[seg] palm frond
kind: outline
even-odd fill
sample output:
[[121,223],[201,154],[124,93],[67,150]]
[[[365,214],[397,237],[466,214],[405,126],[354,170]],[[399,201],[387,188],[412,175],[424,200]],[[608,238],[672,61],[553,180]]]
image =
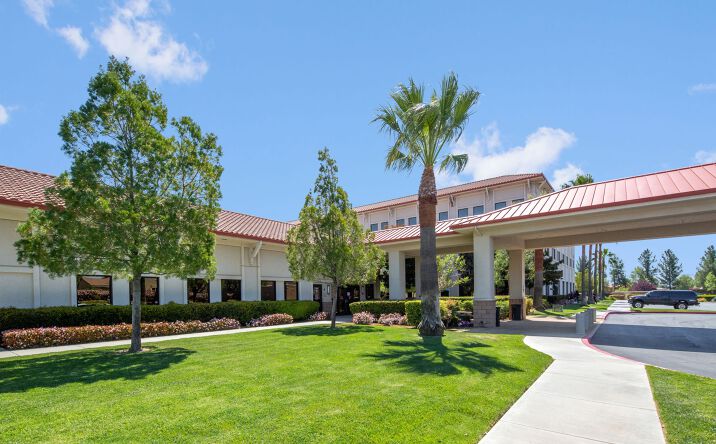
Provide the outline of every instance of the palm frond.
[[463,171],[468,161],[468,157],[467,154],[450,154],[443,157],[442,161],[439,167],[439,171],[443,171],[451,173],[459,173]]

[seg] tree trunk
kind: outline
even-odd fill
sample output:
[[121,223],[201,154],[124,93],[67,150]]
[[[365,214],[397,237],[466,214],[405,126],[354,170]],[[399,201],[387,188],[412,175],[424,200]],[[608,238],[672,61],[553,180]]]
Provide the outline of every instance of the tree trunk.
[[587,265],[586,260],[586,249],[585,245],[581,245],[581,264],[580,268],[581,282],[581,301],[583,304],[587,301],[586,278],[586,273],[585,275]]
[[587,264],[587,303],[590,304],[594,302],[593,297],[592,274],[592,265],[591,263],[593,259],[593,246],[591,243],[589,246],[589,253],[588,255],[589,261]]
[[141,297],[141,274],[134,276],[131,282],[132,288],[132,329],[131,344],[129,350],[130,353],[140,352],[142,348],[141,343]]
[[420,273],[421,321],[418,326],[420,335],[424,337],[435,336],[442,337],[445,327],[440,316],[437,265],[436,260],[436,237],[435,233],[437,194],[433,166],[425,166],[421,179],[418,196],[418,205],[420,224]]
[[534,251],[534,267],[535,271],[533,304],[536,309],[541,310],[544,308],[543,299],[544,273],[544,250],[540,248],[535,250]]
[[595,297],[593,301],[594,303],[599,294],[600,283],[599,280],[599,244],[595,244],[594,247],[594,286],[595,290],[594,293]]
[[600,287],[599,292],[600,298],[604,298],[604,284],[605,278],[604,267],[604,263],[603,244],[599,243],[599,267],[600,283]]
[[331,321],[331,328],[335,328],[336,324],[337,303],[338,295],[338,291],[339,285],[335,280],[331,286],[331,315],[330,313]]

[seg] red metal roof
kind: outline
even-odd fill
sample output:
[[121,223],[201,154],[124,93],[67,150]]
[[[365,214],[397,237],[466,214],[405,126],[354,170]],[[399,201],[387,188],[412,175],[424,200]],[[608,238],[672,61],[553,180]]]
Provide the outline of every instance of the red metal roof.
[[[660,172],[573,187],[548,194],[481,215],[443,221],[436,224],[436,234],[441,235],[456,234],[456,229],[566,213],[670,199],[694,195],[716,193],[716,163],[711,163]],[[419,226],[411,226],[390,229],[376,232],[375,237],[377,243],[397,242],[419,238]]]
[[[29,207],[39,207],[45,204],[44,189],[52,185],[55,177],[47,174],[0,165],[0,203],[16,206]],[[216,234],[221,235],[280,243],[285,243],[286,233],[292,224],[229,211],[221,210],[218,218]]]
[[[498,186],[529,179],[538,179],[546,181],[546,179],[542,173],[527,173],[523,174],[517,174],[500,176],[493,178],[437,189],[438,198],[443,196],[459,194],[485,188]],[[354,210],[359,213],[388,207],[413,203],[417,203],[417,194],[407,196],[354,207]]]
[[566,213],[670,199],[701,194],[716,193],[716,163],[711,163],[602,182],[573,187],[548,194],[492,212],[462,219],[459,224],[454,224],[453,228],[458,228]]

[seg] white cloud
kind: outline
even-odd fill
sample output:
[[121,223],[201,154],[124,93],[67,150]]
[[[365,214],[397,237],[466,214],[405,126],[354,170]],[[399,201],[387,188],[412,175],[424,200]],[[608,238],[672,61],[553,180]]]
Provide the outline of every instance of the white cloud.
[[[129,0],[122,6],[116,6],[106,26],[97,28],[96,33],[98,39],[108,53],[121,58],[128,57],[131,64],[139,71],[161,80],[165,79],[176,82],[200,80],[208,70],[208,65],[196,51],[191,50],[183,43],[177,41],[167,33],[162,24],[152,19],[154,13],[148,0]],[[170,10],[167,2],[160,8],[164,11]]]
[[77,55],[80,59],[84,57],[89,47],[89,41],[82,36],[82,31],[80,28],[72,26],[67,26],[62,28],[58,28],[57,31],[72,47],[75,51]]
[[[524,145],[506,148],[502,147],[498,126],[493,123],[483,129],[481,135],[471,142],[467,142],[462,138],[458,140],[453,149],[453,153],[468,153],[468,162],[463,174],[467,180],[477,180],[510,174],[542,171],[554,164],[558,159],[563,150],[572,145],[576,140],[575,136],[562,129],[557,128],[541,127],[527,137]],[[458,178],[440,173],[438,180],[441,186],[457,182]]]
[[701,164],[704,163],[709,163],[716,162],[716,151],[709,151],[701,150],[696,153],[694,157],[695,161]]
[[2,125],[6,124],[9,120],[10,115],[8,109],[2,105],[0,105],[0,125]]
[[49,11],[52,7],[54,3],[54,0],[23,0],[23,4],[27,14],[35,21],[39,24],[48,29],[48,21]]
[[578,175],[584,174],[583,170],[577,166],[568,162],[566,166],[555,170],[552,175],[552,182],[553,187],[560,188],[562,184],[564,184],[575,178]]
[[699,84],[693,85],[688,89],[688,93],[692,95],[700,93],[711,93],[716,92],[716,83],[701,83]]

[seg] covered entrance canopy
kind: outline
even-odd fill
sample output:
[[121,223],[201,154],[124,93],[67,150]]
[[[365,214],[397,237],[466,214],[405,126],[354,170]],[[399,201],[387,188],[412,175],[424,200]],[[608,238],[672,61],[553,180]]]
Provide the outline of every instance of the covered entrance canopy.
[[[475,325],[494,326],[494,281],[493,258],[495,249],[507,249],[510,256],[509,286],[511,300],[522,301],[524,297],[524,281],[523,250],[540,248],[579,245],[589,243],[628,241],[716,233],[716,163],[707,164],[568,188],[482,215],[440,222],[436,224],[438,254],[473,251],[474,257],[475,295]],[[376,241],[388,252],[390,261],[390,298],[401,298],[405,291],[401,257],[415,255],[419,250],[419,227],[405,227],[376,232]]]

